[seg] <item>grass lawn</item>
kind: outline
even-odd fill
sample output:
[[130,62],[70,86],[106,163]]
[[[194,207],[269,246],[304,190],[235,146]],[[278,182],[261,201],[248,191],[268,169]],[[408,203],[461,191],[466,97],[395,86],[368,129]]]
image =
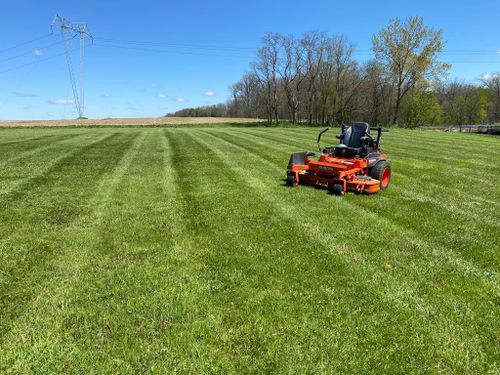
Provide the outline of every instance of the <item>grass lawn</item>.
[[500,373],[500,138],[469,134],[395,130],[383,135],[382,143],[392,162],[393,180],[388,190],[373,196],[348,194],[341,198],[310,187],[286,188],[283,179],[290,152],[313,149],[318,129],[225,128],[56,128],[0,129],[0,373],[134,374],[139,373],[304,373],[401,374],[416,373]]

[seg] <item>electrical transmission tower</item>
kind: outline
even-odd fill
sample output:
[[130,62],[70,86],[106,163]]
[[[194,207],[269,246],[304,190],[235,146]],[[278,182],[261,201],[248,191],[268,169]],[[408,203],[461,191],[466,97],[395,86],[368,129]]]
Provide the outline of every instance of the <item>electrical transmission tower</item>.
[[[64,44],[70,79],[71,82],[75,105],[79,118],[83,118],[85,109],[84,92],[84,59],[85,39],[88,38],[93,41],[93,37],[88,30],[86,23],[73,23],[60,15],[56,15],[52,24],[51,28],[57,27],[61,30],[61,34]],[[80,48],[80,59],[79,63],[80,83],[80,90],[78,90],[78,86],[76,81],[71,51],[71,40],[77,36],[79,36]]]

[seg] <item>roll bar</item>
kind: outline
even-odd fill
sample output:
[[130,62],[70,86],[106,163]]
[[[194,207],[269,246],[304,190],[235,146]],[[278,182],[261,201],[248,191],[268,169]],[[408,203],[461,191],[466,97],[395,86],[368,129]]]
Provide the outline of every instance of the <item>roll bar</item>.
[[330,127],[329,127],[325,129],[319,133],[317,140],[317,146],[320,153],[322,152],[320,144],[320,142],[322,135],[328,131],[329,129],[330,131]]
[[[389,130],[385,128],[379,127],[374,127],[369,129],[372,130],[377,131],[377,137],[375,141],[375,149],[378,150],[380,145],[380,141],[382,132],[388,132]],[[317,146],[320,153],[322,152],[320,144],[321,136],[332,128],[330,126],[319,133],[317,140]],[[343,138],[343,133],[344,135],[347,126],[343,124],[341,126],[341,134],[336,136],[336,138],[341,139]]]
[[380,127],[375,127],[370,129],[373,130],[377,131],[377,137],[375,143],[375,149],[378,150],[380,149],[380,141],[382,132],[387,132],[390,130]]

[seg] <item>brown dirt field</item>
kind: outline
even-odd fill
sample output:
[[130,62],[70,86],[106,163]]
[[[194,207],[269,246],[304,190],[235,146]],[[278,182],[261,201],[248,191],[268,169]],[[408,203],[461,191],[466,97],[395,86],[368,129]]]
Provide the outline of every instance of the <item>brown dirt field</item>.
[[169,125],[202,124],[244,123],[258,122],[263,120],[240,118],[228,118],[206,117],[159,117],[157,118],[120,118],[98,119],[68,120],[27,120],[5,121],[0,121],[0,127],[38,127],[43,126],[50,127],[77,126],[134,126]]

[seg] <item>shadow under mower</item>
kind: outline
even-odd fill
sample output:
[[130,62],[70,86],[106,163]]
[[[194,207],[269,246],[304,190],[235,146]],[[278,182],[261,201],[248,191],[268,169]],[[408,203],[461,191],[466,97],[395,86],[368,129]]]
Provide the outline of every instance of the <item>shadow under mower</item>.
[[332,193],[338,195],[344,195],[346,191],[352,191],[358,193],[373,194],[388,187],[391,176],[391,168],[386,156],[380,148],[380,141],[382,133],[388,130],[379,127],[371,129],[377,132],[376,139],[370,135],[370,127],[367,123],[356,122],[348,126],[342,125],[342,133],[335,137],[340,140],[340,144],[322,149],[320,143],[322,135],[331,128],[327,128],[320,133],[317,140],[318,148],[321,153],[319,160],[313,160],[309,158],[316,155],[312,152],[296,152],[291,155],[287,170],[286,185],[293,187],[299,184],[309,185],[327,188]]

